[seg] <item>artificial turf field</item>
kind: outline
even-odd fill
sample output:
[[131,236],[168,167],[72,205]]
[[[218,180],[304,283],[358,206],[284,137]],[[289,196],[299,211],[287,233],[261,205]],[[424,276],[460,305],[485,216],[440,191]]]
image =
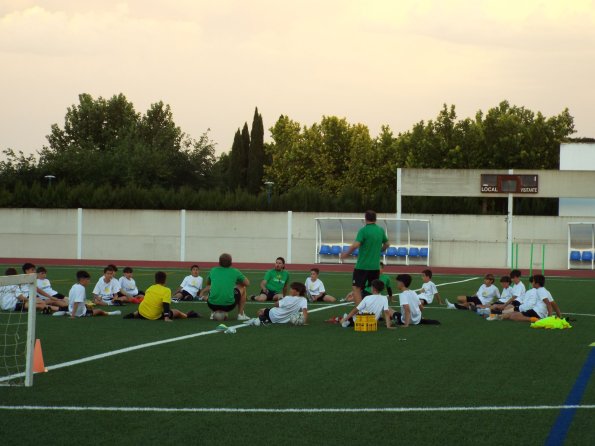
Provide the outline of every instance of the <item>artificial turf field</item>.
[[[563,406],[595,341],[595,279],[547,278],[546,285],[564,312],[576,313],[572,330],[536,330],[523,323],[488,322],[470,312],[444,310],[435,302],[424,311],[425,318],[439,319],[443,325],[410,327],[389,331],[381,325],[377,333],[359,333],[323,321],[348,310],[349,306],[310,305],[309,326],[242,327],[236,334],[211,333],[218,323],[209,320],[205,303],[181,303],[174,306],[182,310],[194,309],[207,318],[165,323],[107,317],[70,320],[37,314],[37,337],[41,339],[48,373],[35,375],[33,388],[0,387],[0,405],[14,407],[0,410],[0,444],[140,444],[170,443],[197,444],[446,444],[521,445],[544,444],[560,412],[557,408],[537,409],[529,406]],[[593,407],[577,409],[564,444],[593,445],[595,437],[595,379],[589,381],[581,403]],[[483,281],[465,276],[434,275],[443,299],[475,292]],[[64,367],[52,367],[71,361],[142,344],[204,332],[200,335]],[[321,273],[327,292],[341,298],[350,290],[350,273]],[[48,267],[53,287],[66,295],[79,267]],[[154,270],[135,268],[135,277],[140,289],[150,286]],[[188,271],[163,269],[168,272],[168,286],[176,288]],[[257,290],[263,271],[244,271],[250,280],[249,295]],[[92,279],[88,295],[101,273],[99,268],[89,267]],[[251,303],[245,312],[251,316],[264,305]],[[291,279],[305,281],[307,272],[291,273]],[[142,408],[184,408],[188,411],[141,410]],[[14,409],[26,405],[43,406],[42,410]],[[58,406],[77,406],[80,412],[54,408]],[[421,279],[415,275],[412,289],[421,286]],[[124,314],[137,308],[131,305],[122,308]],[[228,326],[238,325],[237,321],[227,321]],[[357,410],[377,408],[372,413]],[[400,411],[412,408],[432,410]],[[271,409],[261,413],[252,409]]]

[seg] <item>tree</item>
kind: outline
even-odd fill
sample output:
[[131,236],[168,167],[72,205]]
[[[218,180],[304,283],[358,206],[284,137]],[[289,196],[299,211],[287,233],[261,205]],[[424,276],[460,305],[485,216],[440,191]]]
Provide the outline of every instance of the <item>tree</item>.
[[250,143],[250,132],[248,126],[246,121],[241,131],[241,148],[239,160],[239,168],[240,188],[245,189],[247,185],[247,179],[249,159]]
[[262,117],[258,112],[258,107],[255,111],[250,136],[250,141],[247,176],[247,188],[250,193],[258,193],[262,187],[263,173],[263,168],[265,159],[264,148],[264,129]]
[[242,187],[241,176],[241,153],[243,149],[242,146],[242,137],[239,127],[234,136],[232,147],[230,152],[229,163],[229,167],[230,177],[229,175],[230,188],[234,190]]

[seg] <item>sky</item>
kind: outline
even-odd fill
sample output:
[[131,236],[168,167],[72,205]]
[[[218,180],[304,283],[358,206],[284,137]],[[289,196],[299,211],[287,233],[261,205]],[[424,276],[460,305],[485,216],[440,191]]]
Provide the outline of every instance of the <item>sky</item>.
[[350,122],[366,124],[374,137],[383,125],[389,125],[395,134],[409,130],[416,122],[435,118],[444,103],[455,105],[460,119],[495,106],[503,100],[552,116],[567,107],[575,118],[576,136],[595,137],[595,0],[305,0],[301,1],[237,0],[138,0],[122,1],[100,0],[0,0],[0,148],[34,153],[46,144],[52,123],[62,126],[67,107],[77,103],[80,92],[107,98],[122,92],[139,112],[145,112],[153,102],[163,101],[171,106],[176,124],[195,139],[208,129],[219,153],[230,150],[235,130],[251,119],[257,105],[268,130],[282,114],[308,126],[329,115],[344,117]]

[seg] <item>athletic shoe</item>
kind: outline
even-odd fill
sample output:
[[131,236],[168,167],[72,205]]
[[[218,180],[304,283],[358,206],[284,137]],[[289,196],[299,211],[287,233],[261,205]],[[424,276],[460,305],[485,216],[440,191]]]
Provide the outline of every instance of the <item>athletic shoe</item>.
[[494,321],[501,320],[501,316],[500,315],[492,314],[490,316],[485,319],[488,321]]
[[175,303],[179,303],[180,301],[180,299],[174,298],[172,298],[172,302]]
[[251,301],[254,301],[255,299],[255,295],[251,295],[250,298]]
[[341,318],[342,317],[336,316],[329,319],[325,320],[326,323],[337,324],[340,322]]
[[210,317],[209,319],[212,320],[214,319],[214,312],[211,312]]
[[187,313],[187,317],[190,318],[200,318],[201,316],[201,315],[193,310],[191,310]]
[[260,320],[259,318],[252,318],[248,320],[243,322],[244,324],[252,326],[259,326],[261,325]]
[[249,318],[245,313],[242,314],[238,314],[237,319],[239,321],[245,321],[250,320],[250,316]]
[[344,328],[348,328],[350,326],[350,322],[347,318],[347,313],[344,313],[343,317],[344,321],[344,322],[341,323],[341,326]]
[[450,303],[448,300],[448,299],[445,300],[447,308],[448,309],[456,309],[455,305]]
[[66,311],[57,311],[53,313],[52,316],[64,316],[66,313]]

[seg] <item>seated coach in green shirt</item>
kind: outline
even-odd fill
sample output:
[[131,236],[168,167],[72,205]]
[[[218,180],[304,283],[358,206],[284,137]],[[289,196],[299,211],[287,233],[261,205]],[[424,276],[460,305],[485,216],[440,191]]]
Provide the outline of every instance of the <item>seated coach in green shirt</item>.
[[362,290],[371,285],[372,281],[378,279],[380,275],[380,253],[389,247],[386,231],[376,224],[377,215],[375,211],[369,210],[365,212],[365,225],[358,231],[355,241],[346,251],[341,254],[341,258],[347,258],[357,247],[359,250],[357,262],[353,272],[352,283],[354,302],[356,306],[362,301]]
[[270,301],[277,301],[287,295],[287,287],[289,283],[289,275],[285,268],[285,261],[283,257],[277,257],[274,268],[266,272],[264,278],[261,283],[261,292],[259,295],[251,296],[251,299],[261,302]]
[[206,280],[206,285],[205,290],[201,294],[207,298],[207,305],[213,312],[217,311],[230,312],[237,306],[238,310],[237,320],[243,321],[251,319],[245,315],[244,309],[246,302],[246,288],[249,284],[249,280],[237,269],[232,266],[232,258],[230,254],[223,253],[219,258],[219,266],[212,268]]

